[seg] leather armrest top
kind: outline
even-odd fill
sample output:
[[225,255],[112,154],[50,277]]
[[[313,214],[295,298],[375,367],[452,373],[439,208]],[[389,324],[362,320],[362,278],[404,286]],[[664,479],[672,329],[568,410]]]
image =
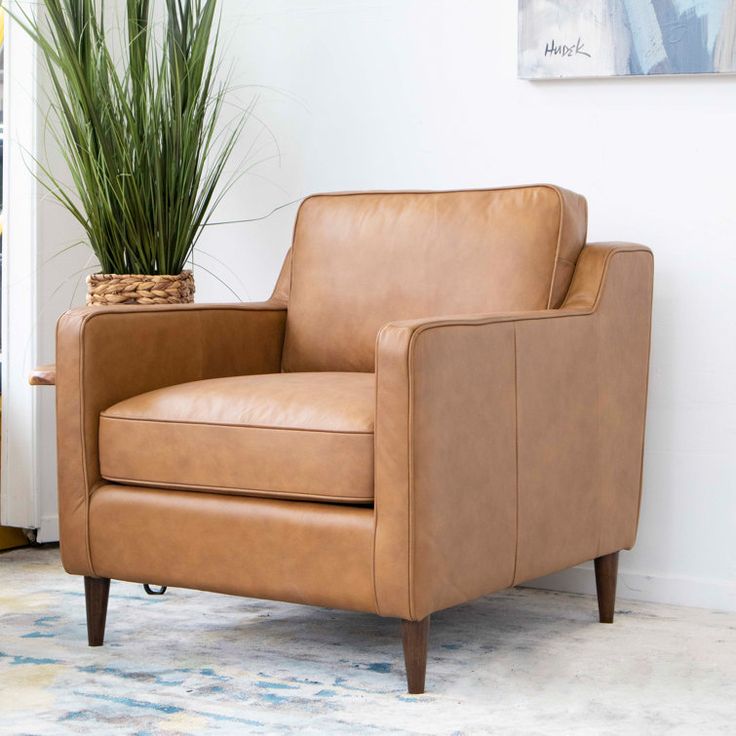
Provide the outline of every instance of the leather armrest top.
[[577,316],[594,312],[600,299],[608,266],[614,256],[619,253],[642,252],[651,255],[651,250],[644,245],[621,243],[598,243],[586,245],[580,255],[569,291],[560,309],[551,309],[516,312],[498,312],[487,314],[449,315],[394,321],[384,326],[377,339],[377,345],[390,342],[383,333],[392,330],[407,330],[414,335],[431,328],[453,326],[475,326],[492,323],[545,319],[556,319],[567,316]]

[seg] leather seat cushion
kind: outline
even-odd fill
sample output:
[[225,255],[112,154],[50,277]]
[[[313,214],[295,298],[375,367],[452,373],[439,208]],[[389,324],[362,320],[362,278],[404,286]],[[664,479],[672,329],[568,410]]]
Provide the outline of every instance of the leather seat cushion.
[[375,404],[374,374],[324,372],[253,375],[196,381],[155,390],[117,403],[101,413],[99,435],[101,475],[107,480],[122,483],[233,494],[346,503],[370,503],[373,499],[373,435]]

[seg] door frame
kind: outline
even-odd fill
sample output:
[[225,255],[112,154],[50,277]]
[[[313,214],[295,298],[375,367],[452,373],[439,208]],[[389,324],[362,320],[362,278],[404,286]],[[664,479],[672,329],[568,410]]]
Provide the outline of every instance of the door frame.
[[[56,496],[55,472],[49,473],[49,467],[55,467],[55,442],[53,422],[53,390],[33,388],[28,383],[28,374],[39,362],[43,340],[49,341],[40,317],[39,216],[40,194],[36,176],[39,167],[35,162],[39,152],[39,61],[36,46],[15,20],[6,14],[4,46],[4,137],[3,185],[4,199],[2,293],[2,450],[0,474],[0,524],[35,530],[38,542],[58,540],[58,518]],[[27,0],[15,0],[16,10],[32,10],[38,4]]]

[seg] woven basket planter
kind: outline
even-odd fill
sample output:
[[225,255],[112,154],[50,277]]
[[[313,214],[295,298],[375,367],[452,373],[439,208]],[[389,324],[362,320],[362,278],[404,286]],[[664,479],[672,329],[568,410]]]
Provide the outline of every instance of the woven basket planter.
[[145,275],[93,274],[87,276],[87,305],[146,304],[180,304],[193,302],[195,289],[192,271],[186,270],[177,275]]

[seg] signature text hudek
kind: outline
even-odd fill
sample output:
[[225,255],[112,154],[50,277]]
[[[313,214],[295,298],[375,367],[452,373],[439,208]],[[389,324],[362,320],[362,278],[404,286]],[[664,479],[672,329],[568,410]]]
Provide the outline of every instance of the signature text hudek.
[[565,44],[557,44],[554,39],[546,45],[544,53],[545,57],[550,56],[568,57],[569,58],[576,56],[583,56],[591,58],[591,54],[585,51],[585,46],[580,36],[575,43],[571,45]]

